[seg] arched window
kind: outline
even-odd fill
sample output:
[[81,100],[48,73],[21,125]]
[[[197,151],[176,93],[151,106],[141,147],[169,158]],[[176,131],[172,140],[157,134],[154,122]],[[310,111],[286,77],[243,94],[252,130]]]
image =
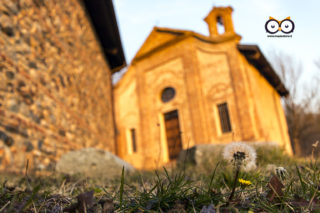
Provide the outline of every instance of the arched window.
[[167,102],[171,101],[175,96],[176,92],[174,88],[170,87],[167,87],[163,89],[161,93],[161,98],[162,102],[166,103]]
[[218,34],[222,35],[223,34],[225,33],[225,29],[224,22],[223,18],[221,16],[217,16],[217,28]]

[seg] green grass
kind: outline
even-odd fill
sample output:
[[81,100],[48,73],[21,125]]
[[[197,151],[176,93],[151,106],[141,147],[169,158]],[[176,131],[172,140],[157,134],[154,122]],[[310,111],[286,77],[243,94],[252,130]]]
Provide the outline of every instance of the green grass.
[[[199,212],[204,208],[209,207],[221,212],[308,212],[320,212],[320,164],[310,160],[297,160],[284,155],[280,150],[258,149],[257,169],[250,172],[240,171],[239,178],[249,180],[252,184],[248,186],[240,185],[237,181],[237,186],[234,198],[231,202],[227,202],[234,183],[234,173],[233,168],[223,161],[219,162],[214,162],[210,165],[189,166],[182,168],[163,168],[156,171],[138,172],[131,174],[125,174],[123,169],[120,178],[109,180],[95,180],[73,176],[53,175],[49,177],[42,177],[31,175],[23,175],[3,174],[0,178],[0,212],[114,212]],[[268,199],[269,188],[268,184],[273,174],[274,166],[283,166],[288,172],[283,182],[282,196],[276,197],[272,200]]]

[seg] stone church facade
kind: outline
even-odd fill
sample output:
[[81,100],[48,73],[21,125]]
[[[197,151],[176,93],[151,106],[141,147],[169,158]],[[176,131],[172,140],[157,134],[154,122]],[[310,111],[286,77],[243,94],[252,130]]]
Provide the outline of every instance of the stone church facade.
[[113,7],[112,0],[0,0],[0,169],[23,172],[29,159],[29,168],[52,169],[57,159],[64,153],[68,151],[85,147],[95,147],[107,150],[116,154],[115,128],[111,77],[112,73],[125,66],[125,62],[118,29]]
[[[209,28],[210,36],[205,36],[191,31],[154,27],[152,31],[132,61],[126,73],[115,87],[114,93],[115,101],[115,112],[117,131],[118,155],[139,168],[154,168],[176,159],[181,150],[199,144],[228,143],[232,141],[267,141],[276,142],[290,154],[292,153],[285,116],[280,100],[289,93],[257,45],[246,45],[240,44],[241,37],[235,33],[232,21],[232,7],[215,7],[205,19]],[[221,26],[224,32],[220,32]]]

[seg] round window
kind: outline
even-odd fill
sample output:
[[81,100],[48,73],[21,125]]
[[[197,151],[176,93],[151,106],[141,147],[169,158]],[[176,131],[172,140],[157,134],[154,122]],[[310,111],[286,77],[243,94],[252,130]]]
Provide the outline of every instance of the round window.
[[163,103],[168,102],[174,98],[175,97],[175,93],[176,93],[174,88],[170,87],[166,87],[168,88],[163,89],[161,95],[161,99]]

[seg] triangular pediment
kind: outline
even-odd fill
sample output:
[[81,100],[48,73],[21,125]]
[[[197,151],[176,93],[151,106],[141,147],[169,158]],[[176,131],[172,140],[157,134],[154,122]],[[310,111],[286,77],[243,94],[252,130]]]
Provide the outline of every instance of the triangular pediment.
[[170,33],[166,32],[161,32],[163,31],[156,27],[154,27],[152,31],[147,38],[137,53],[134,58],[138,58],[159,47],[177,38],[179,36],[184,34],[182,33],[174,32]]

